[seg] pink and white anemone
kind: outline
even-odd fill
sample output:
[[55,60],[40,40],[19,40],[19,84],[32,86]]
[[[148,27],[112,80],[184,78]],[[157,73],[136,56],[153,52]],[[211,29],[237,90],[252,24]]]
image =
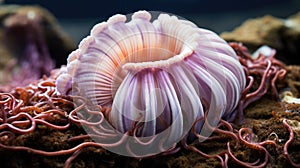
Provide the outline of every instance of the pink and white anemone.
[[168,14],[161,14],[154,20],[148,11],[138,11],[131,16],[132,20],[126,23],[126,16],[118,14],[113,16],[106,22],[99,23],[92,28],[91,34],[80,43],[79,48],[70,54],[65,72],[57,78],[57,89],[62,94],[67,94],[70,89],[75,87],[80,90],[80,95],[103,107],[111,107],[105,118],[119,133],[126,133],[135,129],[135,137],[157,137],[162,134],[158,143],[173,144],[178,142],[186,136],[194,138],[191,131],[192,126],[199,118],[203,118],[206,110],[205,122],[198,123],[195,127],[198,134],[209,136],[212,132],[209,128],[216,126],[221,118],[227,119],[234,112],[246,83],[244,71],[234,51],[226,42],[213,32],[198,27],[190,21],[179,19]]

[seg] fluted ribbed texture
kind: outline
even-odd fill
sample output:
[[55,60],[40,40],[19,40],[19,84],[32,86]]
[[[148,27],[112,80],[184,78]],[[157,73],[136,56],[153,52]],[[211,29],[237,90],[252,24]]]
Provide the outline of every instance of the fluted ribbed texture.
[[[230,46],[213,32],[196,27],[193,23],[185,20],[180,20],[176,17],[162,14],[151,23],[151,14],[143,10],[133,14],[131,22],[126,22],[125,15],[115,15],[105,22],[95,25],[90,35],[81,42],[78,49],[71,54],[68,59],[67,72],[57,79],[57,88],[64,95],[69,88],[71,83],[77,86],[84,95],[95,103],[104,106],[111,106],[112,108],[107,119],[117,129],[122,132],[131,131],[135,121],[143,125],[138,130],[137,136],[152,136],[170,127],[170,139],[180,139],[185,135],[197,118],[204,116],[204,98],[209,104],[207,119],[212,126],[216,125],[221,117],[229,116],[238,104],[241,92],[245,86],[245,75],[236,55]],[[199,133],[201,128],[197,128]]]

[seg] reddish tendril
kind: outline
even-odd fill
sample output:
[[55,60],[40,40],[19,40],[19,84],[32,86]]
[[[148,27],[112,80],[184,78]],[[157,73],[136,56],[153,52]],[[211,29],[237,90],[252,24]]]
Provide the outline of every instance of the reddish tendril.
[[[237,113],[235,113],[230,117],[229,121],[234,121],[238,115],[239,122],[241,122],[244,118],[243,110],[251,103],[261,98],[270,88],[274,97],[278,99],[278,92],[276,88],[275,83],[278,79],[283,79],[286,73],[285,65],[279,61],[275,57],[275,52],[270,56],[266,56],[260,53],[257,59],[252,58],[248,52],[247,48],[240,43],[230,43],[231,46],[235,51],[239,57],[239,61],[243,66],[247,79],[248,86],[243,90],[241,99],[237,108]],[[195,132],[194,126],[198,122],[205,119],[201,119],[197,120],[192,129],[192,130],[197,138],[200,139],[206,138],[206,140],[221,139],[227,138],[229,137],[237,143],[235,144],[241,143],[250,148],[254,150],[262,151],[266,154],[261,163],[259,158],[254,162],[251,163],[242,161],[235,157],[231,151],[230,142],[227,142],[227,151],[225,151],[215,155],[210,155],[205,153],[193,146],[188,145],[185,141],[182,141],[184,148],[194,151],[207,158],[216,158],[220,160],[222,167],[227,167],[228,159],[232,159],[237,164],[247,167],[264,167],[268,163],[269,153],[264,146],[267,145],[271,145],[277,148],[275,141],[267,140],[259,143],[253,142],[252,138],[253,134],[251,130],[247,128],[241,128],[238,132],[238,137],[235,135],[231,126],[227,121],[221,120],[221,124],[226,125],[227,131],[220,129],[220,124],[214,131],[214,133],[218,133],[222,135],[226,135],[227,137],[221,136],[207,137],[203,137]],[[253,88],[255,82],[259,82],[258,88]]]
[[[238,143],[238,137],[233,133],[233,129],[231,125],[231,124],[224,120],[221,120],[219,125],[215,128],[210,127],[208,123],[208,129],[210,129],[214,131],[212,132],[218,134],[210,137],[206,137],[198,133],[197,133],[195,128],[198,122],[202,122],[205,121],[205,118],[207,114],[207,110],[208,110],[210,106],[206,100],[204,104],[205,113],[204,117],[197,119],[195,123],[193,125],[191,130],[196,137],[201,141],[197,142],[194,142],[194,145],[191,145],[187,144],[187,137],[184,138],[181,142],[182,145],[185,149],[190,150],[197,153],[206,158],[214,158],[220,160],[221,164],[222,167],[227,168],[228,158],[228,156],[227,151],[223,150],[223,151],[216,154],[209,154],[202,151],[196,147],[196,145],[203,141],[213,141],[217,139],[221,140],[223,139],[227,140],[229,138],[228,137],[232,139],[237,143]],[[224,127],[228,130],[223,130],[220,128]],[[223,159],[223,155],[224,157],[226,159]]]
[[65,98],[57,96],[55,86],[54,80],[50,78],[45,78],[24,88],[17,88],[10,93],[0,93],[0,139],[0,148],[17,151],[25,151],[46,156],[55,156],[72,154],[65,164],[65,167],[69,167],[71,161],[79,155],[82,149],[90,146],[99,147],[104,145],[92,142],[84,142],[72,148],[64,150],[50,152],[23,146],[9,146],[5,144],[13,141],[18,135],[31,133],[37,129],[37,125],[43,125],[50,129],[61,130],[67,130],[72,122],[78,124],[74,120],[70,120],[66,111],[61,110],[66,107],[73,108],[74,104],[71,100],[71,98]]
[[[118,136],[104,124],[104,116],[110,111],[109,107],[95,107],[95,109],[89,109],[87,105],[88,101],[84,97],[60,96],[55,87],[55,80],[57,73],[53,73],[48,79],[45,75],[42,79],[23,88],[16,88],[10,93],[0,93],[0,148],[16,151],[25,151],[44,156],[51,156],[70,155],[65,163],[65,167],[69,167],[74,160],[83,152],[85,148],[91,147],[102,148],[108,146],[117,146],[125,142],[128,135],[132,136],[141,144],[147,145],[151,143],[152,139],[144,142],[135,137],[141,126],[136,122],[131,131],[126,132],[123,136]],[[194,124],[191,131],[198,139],[212,142],[217,140],[224,143],[225,148],[216,154],[205,153],[196,147],[201,142],[188,143],[187,136],[180,143],[175,145],[160,155],[166,155],[178,152],[182,147],[195,152],[206,158],[214,158],[220,160],[222,167],[228,167],[229,160],[239,165],[247,167],[263,167],[268,163],[269,153],[264,146],[271,145],[277,148],[275,141],[268,140],[261,142],[253,142],[253,132],[247,128],[242,128],[236,132],[228,121],[221,120],[216,128],[211,128],[213,132],[213,136],[209,137],[204,137],[195,131],[198,124],[204,121],[204,118],[199,118]],[[229,43],[236,52],[240,61],[244,68],[248,84],[242,93],[242,97],[237,109],[239,118],[243,120],[243,111],[249,104],[262,97],[270,89],[277,99],[278,94],[275,83],[278,79],[282,79],[286,73],[283,64],[272,56],[268,57],[261,54],[256,60],[252,58],[245,47],[237,43]],[[23,146],[17,146],[9,145],[17,136],[37,131],[37,125],[42,125],[50,129],[61,131],[69,129],[72,124],[84,126],[88,126],[92,132],[88,134],[84,132],[71,137],[66,141],[73,144],[78,143],[69,149],[65,149],[57,151],[46,151]],[[259,158],[253,162],[247,162],[239,160],[233,153],[231,143],[235,144],[234,148],[242,144],[254,150],[264,152],[264,158]],[[284,119],[283,125],[287,127],[290,133],[290,137],[284,147],[284,154],[293,166],[300,166],[293,162],[288,152],[288,147],[292,142],[294,135],[292,129]],[[103,138],[114,138],[114,141],[106,144],[91,142],[86,142],[92,139]],[[209,102],[203,99],[204,105],[204,109],[209,109]],[[252,88],[257,79],[259,84],[257,88]],[[236,116],[230,116],[230,121],[234,120]],[[130,148],[128,142],[127,145],[128,151]]]
[[[238,142],[238,137],[232,132],[233,130],[232,125],[227,122],[223,120],[222,120],[218,126],[219,127],[215,128],[213,132],[218,134],[213,137],[205,137],[195,132],[195,128],[196,123],[194,123],[193,128],[192,126],[192,131],[199,140],[212,141],[218,139],[222,140],[223,139],[227,140],[226,139],[230,138]],[[220,160],[222,167],[227,167],[228,158],[227,151],[224,150],[216,154],[208,154],[202,151],[196,147],[196,145],[202,142],[194,142],[194,145],[191,145],[187,144],[187,137],[181,141],[181,143],[185,149],[187,149],[195,152],[206,158],[214,158]],[[204,120],[204,118],[201,118],[196,121],[197,122],[199,122]],[[226,127],[227,130],[222,130],[221,128],[222,126]],[[223,159],[223,155],[224,157],[226,159]],[[214,128],[209,128],[212,129]]]
[[298,164],[293,161],[289,153],[288,152],[288,148],[290,144],[292,144],[293,141],[295,137],[294,134],[292,127],[288,124],[287,119],[283,119],[283,123],[284,127],[286,127],[288,129],[289,133],[289,138],[284,145],[284,154],[287,159],[292,166],[296,167],[300,167],[300,163],[298,163]]
[[232,154],[229,143],[227,145],[228,149],[228,153],[231,158],[238,164],[247,167],[257,167],[255,168],[264,167],[268,163],[269,153],[265,148],[264,145],[273,145],[276,149],[276,145],[275,141],[267,140],[258,143],[253,141],[253,134],[251,129],[247,128],[241,128],[238,132],[238,137],[241,143],[252,149],[260,151],[263,151],[265,155],[263,162],[259,165],[256,165],[259,163],[259,159],[255,162],[251,163],[245,162],[239,160]]
[[[0,103],[1,115],[0,113],[1,118],[0,123],[1,123],[0,128],[0,130],[8,130],[18,134],[24,134],[28,133],[33,132],[34,129],[36,124],[34,120],[29,114],[25,112],[19,111],[22,104],[22,100],[17,100],[10,94],[4,93],[0,93]],[[23,122],[23,124],[18,122],[19,120],[23,120],[24,122],[24,119],[30,123],[28,124],[27,124]]]
[[[247,49],[247,48],[240,43],[229,43],[231,47],[235,50],[239,58],[240,63],[243,65],[245,73],[247,77],[247,82],[248,84],[242,93],[240,101],[237,108],[237,113],[240,123],[244,118],[243,110],[251,103],[259,99],[266,94],[270,88],[273,95],[276,99],[280,99],[279,98],[278,92],[275,84],[278,79],[283,79],[286,73],[285,65],[274,57],[276,53],[275,50],[271,53],[273,54],[269,56],[263,55],[261,52],[256,59],[252,58]],[[254,82],[254,78],[256,79],[260,79],[258,88],[252,91]],[[236,119],[236,114],[229,119],[230,122]]]

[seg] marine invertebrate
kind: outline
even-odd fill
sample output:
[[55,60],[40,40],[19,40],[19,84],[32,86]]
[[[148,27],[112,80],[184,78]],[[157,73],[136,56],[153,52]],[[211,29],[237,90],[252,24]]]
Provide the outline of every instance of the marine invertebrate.
[[[267,93],[270,88],[274,98],[279,100],[279,95],[275,83],[279,79],[283,79],[287,72],[283,63],[275,58],[276,50],[268,47],[264,47],[257,50],[254,54],[257,58],[253,58],[246,47],[241,44],[243,43],[239,43],[231,42],[230,45],[235,51],[239,57],[239,62],[243,65],[247,79],[247,86],[243,92],[237,109],[239,113],[233,113],[232,117],[228,120],[232,121],[236,119],[236,114],[238,114],[239,120],[243,120],[244,113],[243,111],[248,105],[257,100],[258,100]],[[256,78],[258,85],[257,87],[254,87],[254,79]]]
[[[10,86],[25,86],[29,83],[40,78],[44,75],[49,75],[51,70],[56,67],[60,67],[61,65],[66,63],[66,57],[71,51],[75,49],[75,45],[68,36],[61,31],[54,17],[46,10],[40,7],[26,6],[9,5],[5,6],[1,6],[0,23],[1,21],[0,36],[0,47],[1,57],[8,58],[0,61],[0,84],[10,84]],[[7,87],[6,91],[9,91],[10,88]]]
[[72,154],[66,162],[65,167],[69,167],[69,163],[77,152],[78,154],[82,149],[90,146],[101,148],[101,144],[93,142],[88,142],[80,143],[77,145],[68,149],[54,151],[50,151],[42,149],[36,149],[29,146],[17,146],[13,145],[18,136],[20,136],[36,132],[44,129],[39,126],[45,126],[45,128],[51,129],[59,131],[67,131],[72,123],[68,119],[67,110],[73,108],[74,104],[69,97],[58,97],[55,85],[55,80],[56,74],[54,71],[50,78],[45,77],[28,86],[22,88],[20,87],[13,90],[12,93],[0,93],[0,148],[13,151],[27,151],[31,153],[46,156],[58,156]]
[[[152,155],[169,149],[186,136],[197,119],[202,118],[206,115],[205,120],[197,123],[196,132],[208,137],[213,131],[208,127],[216,127],[221,118],[228,119],[232,114],[237,105],[246,82],[245,74],[236,54],[228,44],[213,32],[199,28],[191,22],[166,14],[161,14],[151,22],[151,13],[144,11],[133,13],[131,21],[126,22],[126,15],[115,15],[106,22],[99,23],[92,29],[91,34],[81,42],[78,49],[69,55],[66,72],[57,78],[57,89],[62,94],[67,94],[73,89],[72,95],[79,95],[85,97],[95,105],[109,109],[103,114],[105,118],[112,126],[113,132],[119,134],[119,138],[123,140],[123,134],[128,135],[127,140],[135,145],[131,146],[126,143],[126,149],[144,149],[137,152],[131,151],[124,155],[142,156]],[[93,130],[91,134],[108,130],[85,123],[82,125],[89,125],[88,131]],[[90,119],[84,114],[77,113],[81,121]],[[194,134],[189,134],[189,138],[193,139]],[[208,107],[202,101],[207,101]]]
[[[19,87],[14,89],[11,94],[5,93],[0,93],[0,148],[2,152],[10,151],[34,154],[33,159],[37,156],[44,156],[48,158],[60,159],[63,163],[65,160],[65,167],[69,167],[73,163],[81,159],[76,157],[93,151],[97,151],[93,157],[101,158],[99,160],[104,159],[98,154],[106,150],[102,148],[108,145],[115,146],[119,146],[127,137],[125,136],[119,141],[107,143],[90,142],[91,138],[104,138],[111,139],[116,136],[113,131],[108,132],[109,130],[93,134],[89,134],[84,131],[74,131],[74,124],[79,127],[83,125],[101,125],[106,128],[103,118],[103,114],[91,109],[86,105],[88,101],[85,97],[71,96],[63,96],[59,95],[55,86],[55,80],[59,72],[55,72],[49,78],[45,77],[23,88]],[[187,137],[183,138],[179,144],[164,152],[163,154],[171,154],[179,151],[182,147],[197,153],[206,158],[214,158],[220,160],[222,167],[230,166],[234,163],[247,167],[264,167],[269,160],[269,156],[273,158],[278,156],[268,152],[265,145],[274,145],[278,141],[263,140],[257,143],[254,138],[254,134],[249,128],[240,128],[237,135],[231,124],[224,120],[220,120],[220,122],[216,128],[209,127],[213,130],[213,135],[209,137],[205,137],[197,132],[197,124],[205,120],[204,117],[197,119],[190,130],[199,140],[205,140],[204,142],[196,141],[190,145],[187,141]],[[63,136],[55,141],[53,135],[48,135],[51,145],[47,148],[43,148],[43,144],[48,142],[40,138],[41,135],[47,134],[46,130],[52,130],[55,132],[61,132]],[[244,159],[244,161],[235,153],[250,149],[261,154],[255,154],[255,158]],[[38,136],[39,141],[34,143],[32,147],[28,141],[32,141],[30,134]],[[211,145],[216,143],[223,144],[224,148],[212,148]],[[204,113],[208,113],[209,105],[207,101],[202,100],[206,107]],[[19,138],[26,139],[26,144],[22,145],[18,144]],[[87,119],[83,120],[80,116],[82,114],[88,114]],[[286,150],[292,139],[293,135],[288,142],[286,141]],[[43,165],[44,160],[40,160],[39,166]],[[100,110],[104,113],[107,109],[104,107]],[[202,150],[209,145],[209,151]],[[77,100],[80,104],[73,102],[72,99]],[[54,148],[55,144],[59,144],[59,148]],[[61,144],[67,144],[63,148]],[[79,112],[84,110],[86,113]],[[68,132],[72,132],[71,136]],[[282,142],[279,142],[276,147]],[[92,150],[88,147],[93,147]],[[44,163],[48,165],[49,162]]]
[[[182,148],[195,152],[206,158],[214,158],[220,161],[222,167],[241,165],[245,167],[264,167],[280,153],[269,152],[270,146],[278,148],[281,142],[261,138],[260,141],[254,138],[254,130],[238,126],[234,128],[228,121],[233,121],[238,113],[243,113],[244,108],[254,101],[262,97],[271,88],[274,96],[279,97],[274,83],[285,75],[284,65],[274,58],[275,52],[260,52],[257,59],[253,58],[242,44],[230,43],[237,55],[233,51],[226,43],[212,32],[198,28],[190,22],[181,20],[173,16],[163,14],[156,20],[150,21],[148,12],[137,12],[133,17],[132,21],[125,23],[123,16],[112,17],[107,23],[102,23],[94,28],[92,36],[87,38],[80,46],[78,50],[71,54],[67,68],[62,68],[63,74],[59,71],[52,71],[50,77],[45,76],[25,87],[14,88],[11,93],[0,93],[0,151],[1,159],[5,160],[7,151],[25,153],[26,157],[47,156],[42,158],[37,164],[41,167],[49,162],[43,159],[53,157],[61,162],[65,162],[64,167],[69,167],[72,162],[78,163],[80,156],[95,150],[93,164],[104,163],[101,153],[107,153],[103,148],[110,149],[116,153],[140,158],[163,152],[161,155],[176,153]],[[110,88],[104,93],[114,93],[107,97],[111,101],[103,101],[99,104],[93,91],[87,92],[90,85],[81,85],[86,74],[90,76],[88,80],[94,81],[99,74],[90,72],[92,68],[105,69],[110,62],[102,56],[103,60],[99,66],[90,66],[97,57],[99,51],[109,34],[102,34],[108,31],[120,32],[118,24],[140,28],[145,22],[149,25],[158,26],[160,32],[152,31],[137,31],[132,34],[126,32],[126,36],[111,47],[105,51],[113,55],[118,55],[113,49],[122,45],[132,47],[135,43],[128,43],[128,38],[136,40],[137,36],[142,38],[141,43],[147,38],[149,43],[144,43],[140,50],[127,56],[152,56],[148,62],[147,57],[127,63],[128,59],[121,59],[110,67],[117,72],[106,79],[111,79],[112,83]],[[134,84],[139,85],[141,94],[137,93],[130,97],[137,101],[132,108],[124,108],[118,113],[112,113],[116,95],[122,83],[131,74],[132,79],[127,92],[134,91]],[[152,95],[161,96],[155,103],[161,108],[159,115],[155,115],[145,120],[145,114],[156,110],[146,110],[136,105],[144,101],[144,88],[148,88],[150,99]],[[283,154],[292,165],[298,166],[293,160],[292,141],[294,137],[293,131],[284,119],[283,123],[288,129],[290,136],[284,145]],[[179,105],[172,109],[172,100],[162,98],[171,98],[163,88],[161,82],[166,82],[160,78],[163,73],[168,76],[171,84],[166,86],[175,88],[176,97]],[[162,33],[168,22],[163,26],[167,18],[182,25],[167,33]],[[160,61],[155,60],[156,54],[169,53],[173,45],[180,51]],[[127,124],[128,128],[123,130],[109,120],[115,116],[120,118],[114,119]],[[101,47],[97,48],[92,41],[103,36]],[[240,156],[241,151],[246,153],[250,150],[255,152],[255,157],[249,156]],[[177,60],[173,58],[189,50],[194,51]],[[169,118],[178,107],[182,113],[175,113],[175,122]],[[155,123],[158,127],[149,135],[147,129],[151,128]],[[55,140],[56,136],[48,135],[48,130],[62,136]],[[155,87],[151,90],[151,82],[146,81],[152,76]],[[238,110],[234,111],[238,97],[242,100],[238,105]],[[191,119],[183,122],[184,128],[179,128],[181,119]],[[31,145],[32,137],[38,137],[39,141]],[[136,118],[132,117],[133,112],[139,112],[140,116]],[[201,104],[193,109],[190,105],[196,102]],[[194,33],[194,40],[187,37],[190,32]],[[155,42],[164,41],[156,46],[152,39],[155,34]],[[90,90],[98,91],[94,82]],[[47,137],[50,142],[48,148],[42,144],[47,142]],[[199,97],[188,96],[192,91],[196,91],[194,95]],[[116,159],[112,159],[110,164],[116,164]],[[180,39],[180,33],[188,33]],[[183,71],[183,76],[178,70],[180,66]],[[247,78],[247,87],[242,86]],[[46,141],[40,136],[47,135]],[[195,113],[194,109],[202,109]],[[199,99],[193,102],[191,98]],[[219,117],[213,120],[209,117]],[[221,146],[213,147],[215,143]],[[84,162],[90,162],[86,157]],[[3,162],[7,165],[12,166],[7,162]],[[86,130],[81,130],[82,125]],[[181,43],[183,49],[179,49]],[[18,142],[24,140],[24,144]],[[148,103],[142,104],[147,107]],[[120,71],[116,69],[119,65]],[[244,77],[243,70],[246,78],[237,78]],[[231,75],[242,75],[235,77]],[[168,116],[170,121],[166,122]],[[142,158],[139,163],[143,162]]]
[[[11,83],[11,86],[24,86],[31,82],[40,78],[44,75],[49,75],[50,71],[55,67],[54,61],[51,57],[49,53],[48,47],[46,43],[44,34],[43,29],[41,24],[42,20],[33,9],[16,14],[12,15],[6,18],[3,24],[4,26],[6,45],[12,52],[15,57],[11,61],[12,65],[6,67],[4,71],[8,75],[4,78],[6,83]],[[8,91],[11,88],[7,88]]]
[[[296,129],[291,126],[288,122],[288,120],[284,118],[282,122],[283,122],[284,127],[286,127],[288,129],[289,133],[289,138],[284,145],[284,154],[287,159],[292,166],[296,167],[300,167],[300,163],[296,163],[293,161],[291,156],[288,151],[289,146],[292,144],[295,137],[294,132]],[[296,121],[297,127],[299,127],[299,123],[300,122]]]
[[55,67],[54,62],[49,53],[41,23],[41,17],[37,15],[36,11],[30,10],[25,12],[13,15],[6,18],[4,22],[5,34],[8,47],[12,49],[17,58],[19,64],[22,69],[22,73],[23,80],[28,79],[37,79],[41,78],[43,74],[49,75],[50,71]]

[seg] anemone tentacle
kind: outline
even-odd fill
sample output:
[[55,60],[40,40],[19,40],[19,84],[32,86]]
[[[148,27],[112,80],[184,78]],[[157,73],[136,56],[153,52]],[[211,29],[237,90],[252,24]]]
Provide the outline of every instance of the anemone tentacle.
[[213,32],[198,27],[191,22],[166,14],[160,14],[157,19],[152,19],[150,12],[140,11],[133,14],[130,21],[126,23],[126,16],[118,14],[103,22],[94,26],[90,35],[81,42],[78,49],[69,56],[67,68],[67,72],[57,79],[57,87],[61,94],[66,94],[70,83],[79,88],[83,96],[91,100],[96,105],[112,107],[106,118],[113,126],[113,127],[122,133],[134,130],[137,122],[140,126],[135,135],[141,137],[155,136],[170,127],[170,137],[166,141],[173,139],[179,141],[185,136],[196,120],[204,116],[204,107],[201,97],[208,101],[209,107],[203,129],[198,128],[197,133],[202,133],[208,136],[210,132],[202,132],[206,127],[217,126],[219,119],[229,117],[236,107],[240,98],[246,82],[244,71],[234,51],[226,42]]

